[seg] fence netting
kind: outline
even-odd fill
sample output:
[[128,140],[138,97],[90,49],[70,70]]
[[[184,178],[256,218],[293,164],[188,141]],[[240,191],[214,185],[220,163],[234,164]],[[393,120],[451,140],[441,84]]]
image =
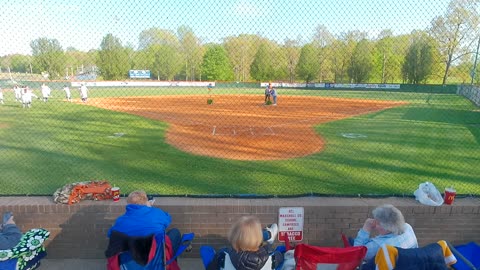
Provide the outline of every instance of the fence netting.
[[441,191],[452,186],[460,196],[480,195],[480,127],[478,54],[480,43],[480,0],[392,1],[266,1],[252,0],[152,1],[29,1],[13,0],[2,4],[0,60],[0,195],[50,195],[65,184],[103,179],[120,188],[123,193],[143,188],[148,194],[171,196],[224,196],[257,197],[313,195],[318,196],[412,196],[420,183],[431,182]]

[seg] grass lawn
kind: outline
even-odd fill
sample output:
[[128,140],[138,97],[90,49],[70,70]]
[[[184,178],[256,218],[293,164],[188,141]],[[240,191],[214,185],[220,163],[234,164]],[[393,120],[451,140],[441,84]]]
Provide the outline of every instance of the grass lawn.
[[[64,184],[95,179],[104,179],[121,187],[123,193],[142,188],[151,194],[168,195],[247,194],[276,195],[317,194],[340,195],[372,194],[379,195],[412,195],[420,182],[431,181],[440,189],[453,185],[460,194],[480,194],[480,111],[467,100],[457,95],[383,92],[288,90],[279,89],[279,102],[283,95],[306,95],[408,101],[409,105],[316,126],[316,130],[326,141],[325,151],[305,157],[280,161],[237,161],[196,156],[180,151],[165,142],[164,135],[169,125],[165,123],[132,115],[64,102],[60,90],[55,90],[53,99],[46,104],[35,100],[32,109],[23,109],[11,100],[12,93],[5,93],[7,103],[0,108],[0,195],[27,194],[34,195],[51,194]],[[200,88],[138,88],[134,89],[91,89],[90,97],[148,95],[206,94],[206,89]],[[218,89],[214,90],[215,94],[231,94],[233,102],[236,94],[256,93],[263,100],[263,89]]]

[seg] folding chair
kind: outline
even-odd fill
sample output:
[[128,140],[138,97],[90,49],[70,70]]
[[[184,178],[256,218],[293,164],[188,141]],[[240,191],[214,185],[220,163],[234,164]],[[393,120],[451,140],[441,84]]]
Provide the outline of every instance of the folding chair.
[[451,265],[456,263],[457,261],[445,240],[441,240],[439,241],[420,248],[415,248],[405,249],[383,244],[375,256],[375,269],[382,270],[448,270]]
[[[122,243],[110,241],[109,245],[123,245],[123,251],[111,256],[107,255],[107,269],[112,270],[162,270],[169,269],[176,270],[180,269],[176,261],[177,257],[181,255],[189,246],[194,237],[194,233],[183,234],[180,245],[174,255],[173,253],[170,241],[164,232],[156,235],[147,237],[140,237],[130,238]],[[111,238],[116,234],[122,234],[117,232],[112,232]]]
[[449,246],[453,253],[458,259],[457,263],[453,265],[453,268],[457,270],[480,270],[480,245],[474,242],[469,243],[464,245],[459,245],[454,247],[450,245]]
[[0,270],[18,270],[35,269],[40,266],[40,260],[46,256],[45,248],[43,245],[44,241],[50,236],[50,232],[44,229],[31,229],[24,234],[17,245],[13,248],[9,250],[0,250]]
[[296,270],[332,270],[336,269],[341,270],[351,270],[358,269],[361,265],[368,249],[364,246],[339,248],[340,247],[320,247],[304,244],[300,244],[295,247],[294,257],[296,261]]

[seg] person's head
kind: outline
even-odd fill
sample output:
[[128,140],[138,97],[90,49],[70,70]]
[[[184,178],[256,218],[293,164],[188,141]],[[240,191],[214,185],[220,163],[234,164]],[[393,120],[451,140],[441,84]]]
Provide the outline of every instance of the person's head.
[[404,233],[405,222],[404,217],[400,210],[390,204],[385,204],[375,208],[372,212],[374,218],[377,222],[377,230],[380,230],[380,233],[383,234],[392,233],[398,235]]
[[148,198],[146,192],[142,190],[139,190],[131,192],[127,198],[127,203],[130,204],[146,205],[149,206],[148,202]]
[[253,216],[244,216],[234,223],[231,228],[229,233],[228,238],[233,248],[237,251],[257,251],[262,243],[263,239],[261,224],[258,218]]

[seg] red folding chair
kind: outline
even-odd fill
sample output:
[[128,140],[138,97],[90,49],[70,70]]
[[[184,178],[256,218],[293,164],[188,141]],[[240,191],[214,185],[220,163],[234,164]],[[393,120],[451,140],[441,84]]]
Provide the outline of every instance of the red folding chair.
[[352,246],[349,241],[347,236],[345,234],[341,233],[342,243],[343,241],[344,247],[350,247]]
[[295,256],[297,270],[317,270],[326,269],[349,270],[357,269],[362,263],[367,251],[366,246],[350,247],[341,248],[337,247],[320,247],[304,244],[300,244],[295,247],[294,257]]

